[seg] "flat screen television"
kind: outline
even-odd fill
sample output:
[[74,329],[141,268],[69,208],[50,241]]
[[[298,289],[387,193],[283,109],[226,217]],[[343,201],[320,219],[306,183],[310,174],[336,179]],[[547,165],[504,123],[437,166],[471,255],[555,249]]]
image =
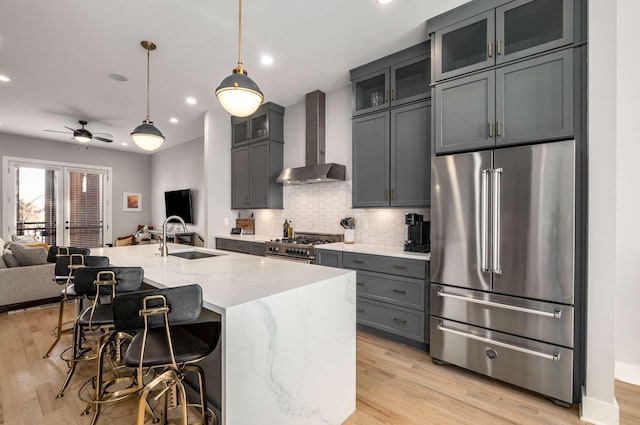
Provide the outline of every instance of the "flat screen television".
[[165,207],[166,217],[173,215],[179,216],[188,224],[193,224],[192,195],[192,191],[189,189],[182,189],[184,190],[166,191],[165,194]]

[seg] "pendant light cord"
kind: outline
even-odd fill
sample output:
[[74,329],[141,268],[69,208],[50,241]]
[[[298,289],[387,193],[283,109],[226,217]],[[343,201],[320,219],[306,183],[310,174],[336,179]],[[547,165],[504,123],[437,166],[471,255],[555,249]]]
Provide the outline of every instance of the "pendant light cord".
[[239,0],[239,18],[238,39],[238,64],[242,69],[242,0]]
[[149,96],[150,90],[150,50],[148,46],[147,48],[147,100],[147,115],[146,120],[150,122],[150,94]]

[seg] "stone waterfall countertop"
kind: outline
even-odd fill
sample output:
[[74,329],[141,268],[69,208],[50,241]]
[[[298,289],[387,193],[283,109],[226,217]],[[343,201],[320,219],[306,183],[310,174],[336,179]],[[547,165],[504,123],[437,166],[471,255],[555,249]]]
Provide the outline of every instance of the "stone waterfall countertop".
[[325,250],[331,250],[367,254],[413,259],[426,261],[430,261],[431,253],[426,253],[410,252],[404,251],[402,247],[378,245],[364,244],[359,243],[347,244],[340,242],[338,243],[325,244],[316,246],[316,249]]
[[195,283],[200,284],[203,290],[204,306],[216,312],[221,313],[232,307],[316,283],[349,273],[345,270],[335,269],[237,253],[168,243],[170,253],[193,251],[211,253],[217,256],[198,259],[186,259],[170,255],[166,257],[160,257],[157,244],[91,249],[91,255],[103,255],[109,257],[111,263],[117,266],[139,266],[144,268],[145,281],[157,287],[172,287]]

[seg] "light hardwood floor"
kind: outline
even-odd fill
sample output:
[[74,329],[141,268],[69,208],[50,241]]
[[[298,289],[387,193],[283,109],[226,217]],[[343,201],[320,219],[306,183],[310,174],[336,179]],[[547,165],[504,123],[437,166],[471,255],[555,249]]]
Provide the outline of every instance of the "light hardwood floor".
[[[584,424],[579,420],[577,407],[564,409],[537,395],[450,366],[435,366],[425,352],[358,332],[357,343],[357,410],[347,421],[345,425],[371,425],[392,424],[397,425],[526,424]],[[0,314],[0,425],[88,425],[89,417],[79,416],[85,405],[77,397],[79,385],[93,373],[93,368],[81,367],[62,399],[56,400],[55,396],[68,368],[58,357],[69,339],[64,337],[49,359],[41,359],[52,340],[50,333],[57,319],[57,306]],[[616,396],[620,406],[620,425],[640,424],[640,387],[616,382]],[[106,408],[97,424],[132,424],[135,405],[130,403]]]

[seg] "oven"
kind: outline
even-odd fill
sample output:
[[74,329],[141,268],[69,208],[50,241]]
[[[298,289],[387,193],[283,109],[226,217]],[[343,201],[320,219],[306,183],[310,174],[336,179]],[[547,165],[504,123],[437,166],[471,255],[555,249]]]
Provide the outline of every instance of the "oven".
[[279,259],[307,264],[314,264],[315,260],[315,250],[314,246],[321,244],[340,242],[344,239],[342,234],[330,234],[303,232],[297,232],[297,237],[292,239],[286,238],[280,239],[276,239],[265,242],[265,257],[275,258]]

